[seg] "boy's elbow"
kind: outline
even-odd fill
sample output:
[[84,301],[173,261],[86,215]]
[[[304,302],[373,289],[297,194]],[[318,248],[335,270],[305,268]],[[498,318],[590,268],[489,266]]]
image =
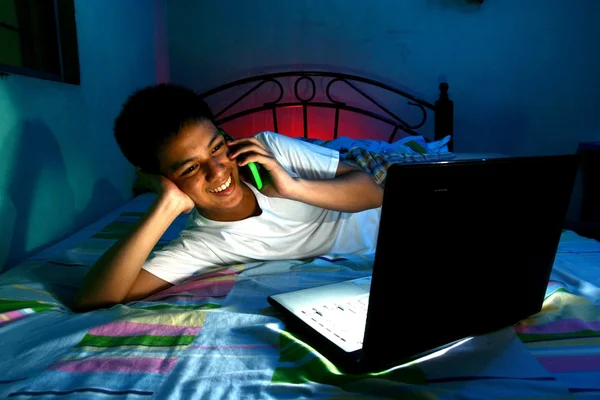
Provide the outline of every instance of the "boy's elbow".
[[382,206],[383,202],[383,198],[384,192],[383,188],[382,188],[373,181],[372,183],[372,187],[370,199],[370,203],[371,207],[369,208],[377,208]]
[[359,199],[360,204],[357,211],[361,211],[381,207],[383,202],[384,189],[380,186],[370,174],[365,171],[359,170],[352,171],[356,175],[354,176],[360,177],[360,182],[357,189],[358,195],[356,198]]
[[77,294],[73,300],[71,307],[71,310],[76,313],[80,313],[92,311],[96,310],[101,309],[109,308],[117,304],[121,304],[124,300],[108,299],[102,299],[102,300],[90,298],[90,297],[79,294]]

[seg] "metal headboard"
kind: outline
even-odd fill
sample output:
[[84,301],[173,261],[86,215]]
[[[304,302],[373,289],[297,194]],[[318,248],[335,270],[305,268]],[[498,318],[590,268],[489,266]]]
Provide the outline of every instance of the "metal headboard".
[[[319,71],[295,71],[265,74],[238,80],[218,86],[201,94],[208,103],[208,98],[234,88],[246,85],[253,84],[248,90],[214,113],[215,123],[221,124],[259,112],[270,111],[272,115],[274,130],[278,132],[278,109],[293,107],[301,107],[303,114],[303,125],[304,137],[308,137],[308,107],[316,107],[334,109],[335,113],[333,137],[338,138],[340,111],[347,111],[367,116],[390,125],[393,129],[387,142],[393,142],[399,130],[411,135],[420,135],[416,130],[424,125],[428,117],[428,110],[434,112],[434,137],[436,141],[453,134],[453,101],[449,99],[448,92],[449,86],[445,81],[439,85],[440,94],[437,100],[432,104],[404,91],[375,80],[354,75]],[[364,90],[357,85],[372,87],[400,96],[408,100],[407,104],[418,108],[422,113],[422,119],[416,123],[409,123],[376,100]],[[346,102],[335,99],[331,89],[337,82],[345,85],[377,108],[381,112],[375,112],[351,105]],[[274,100],[268,100],[259,105],[226,114],[230,110],[268,83],[274,84],[279,91]],[[294,78],[294,99],[287,101],[282,101],[285,93],[283,82],[286,78]],[[317,96],[317,86],[314,78],[326,79],[327,83],[324,91],[325,96]],[[309,84],[311,89],[308,96],[300,96],[299,87],[303,82]],[[448,145],[449,151],[453,151],[453,136]]]

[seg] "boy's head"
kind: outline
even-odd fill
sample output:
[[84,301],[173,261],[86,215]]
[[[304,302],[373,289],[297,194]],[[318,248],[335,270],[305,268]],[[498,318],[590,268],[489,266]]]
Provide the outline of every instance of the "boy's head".
[[207,121],[213,122],[213,115],[210,109],[200,96],[190,89],[172,84],[158,84],[160,85],[146,87],[135,92],[127,99],[114,123],[114,136],[123,154],[129,162],[147,172],[157,174],[159,173],[158,153],[160,148],[176,136],[186,127],[192,124]]
[[177,187],[193,200],[201,214],[208,218],[221,221],[236,220],[246,215],[253,210],[254,204],[244,193],[250,190],[241,185],[237,161],[229,158],[229,150],[226,140],[213,122],[213,115],[206,103],[193,90],[170,84],[161,84],[142,89],[132,94],[125,103],[115,122],[114,135],[125,157],[134,165],[149,173],[160,174],[175,183]]

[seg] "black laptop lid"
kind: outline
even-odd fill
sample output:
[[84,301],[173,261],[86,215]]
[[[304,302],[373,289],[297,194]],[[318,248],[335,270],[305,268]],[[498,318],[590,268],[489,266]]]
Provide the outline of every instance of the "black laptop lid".
[[386,366],[468,336],[486,333],[515,323],[540,310],[566,215],[577,170],[576,155],[492,159],[476,161],[455,161],[431,164],[393,165],[388,171],[371,290],[368,321],[362,356],[368,364]]

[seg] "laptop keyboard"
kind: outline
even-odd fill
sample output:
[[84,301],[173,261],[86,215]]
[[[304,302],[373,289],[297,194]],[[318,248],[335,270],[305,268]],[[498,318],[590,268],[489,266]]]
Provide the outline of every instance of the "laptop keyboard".
[[363,340],[367,314],[369,295],[356,297],[341,301],[321,304],[304,309],[299,311],[304,315],[337,337],[344,342],[362,344]]

